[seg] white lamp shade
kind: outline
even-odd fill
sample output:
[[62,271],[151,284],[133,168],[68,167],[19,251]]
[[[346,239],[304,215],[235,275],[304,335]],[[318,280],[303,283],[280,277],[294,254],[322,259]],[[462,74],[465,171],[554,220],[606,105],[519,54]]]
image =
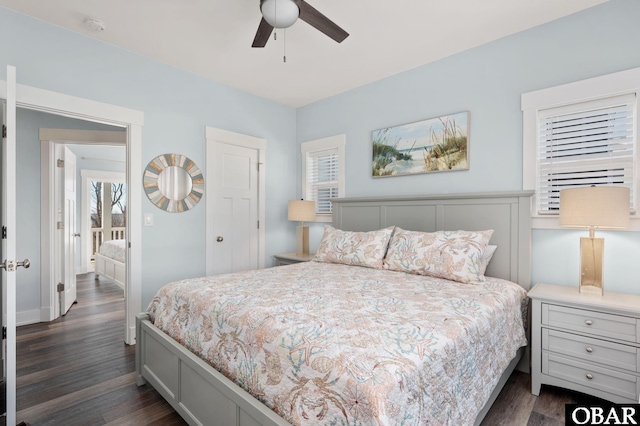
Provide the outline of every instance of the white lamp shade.
[[587,227],[612,229],[629,227],[630,197],[630,191],[628,187],[607,186],[591,187],[584,187],[565,189],[560,192],[560,225],[568,227]]
[[288,220],[293,221],[299,221],[303,222],[308,221],[314,221],[316,218],[316,205],[315,201],[299,200],[293,200],[288,202]]
[[299,18],[299,6],[292,0],[264,0],[261,5],[261,11],[264,18],[267,22],[275,28],[288,28]]

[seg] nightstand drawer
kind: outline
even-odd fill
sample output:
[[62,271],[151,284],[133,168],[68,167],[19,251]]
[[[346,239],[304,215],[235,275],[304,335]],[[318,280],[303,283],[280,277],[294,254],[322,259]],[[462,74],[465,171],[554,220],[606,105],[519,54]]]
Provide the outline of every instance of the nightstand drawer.
[[632,400],[638,400],[637,389],[638,376],[623,373],[586,363],[576,361],[572,359],[554,355],[547,353],[542,353],[542,372],[553,377],[575,383]]
[[640,350],[636,347],[590,338],[585,336],[568,333],[555,330],[542,329],[542,348],[548,351],[561,354],[599,364],[605,367],[613,367],[627,370],[631,372],[640,372],[640,366],[638,365],[640,357]]
[[562,328],[579,332],[609,338],[632,342],[638,342],[638,320],[635,318],[598,312],[543,303],[542,306],[542,323],[550,326]]

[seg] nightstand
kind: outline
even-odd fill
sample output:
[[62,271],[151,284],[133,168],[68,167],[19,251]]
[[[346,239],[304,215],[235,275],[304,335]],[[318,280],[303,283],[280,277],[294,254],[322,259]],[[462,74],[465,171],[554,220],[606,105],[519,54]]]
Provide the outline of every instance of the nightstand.
[[310,261],[315,257],[315,253],[311,253],[306,255],[297,255],[294,251],[294,253],[279,254],[274,256],[276,260],[276,266],[281,266]]
[[617,403],[638,403],[640,392],[640,296],[609,292],[605,292],[603,296],[580,294],[577,286],[569,287],[544,284],[537,284],[529,293],[532,303],[531,360],[532,375],[531,379],[533,395],[539,395],[542,383],[574,390]]

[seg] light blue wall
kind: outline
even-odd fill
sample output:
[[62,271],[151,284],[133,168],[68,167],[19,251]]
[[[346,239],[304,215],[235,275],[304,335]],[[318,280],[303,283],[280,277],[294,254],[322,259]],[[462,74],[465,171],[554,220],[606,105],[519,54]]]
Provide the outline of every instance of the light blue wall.
[[[522,116],[519,99],[522,93],[640,66],[638,47],[640,40],[640,0],[612,0],[605,4],[559,20],[493,42],[298,109],[297,126],[297,139],[299,143],[336,134],[346,133],[346,196],[356,196],[516,190],[522,189]],[[372,179],[371,174],[371,132],[376,129],[422,120],[460,111],[470,111],[470,170],[435,174]],[[574,285],[578,283],[579,257],[579,231],[533,230],[532,281]],[[640,294],[639,280],[630,278],[640,276],[640,232],[598,232],[605,237],[605,288],[611,290]],[[312,247],[317,246],[323,228],[317,224],[312,230]]]
[[[0,7],[0,79],[5,79],[6,64],[17,66],[18,83],[144,111],[145,122],[143,128],[142,167],[157,155],[175,151],[191,158],[205,171],[205,126],[211,126],[267,139],[266,190],[266,262],[271,266],[273,254],[290,250],[293,225],[286,220],[286,202],[296,195],[296,110],[221,84],[25,16]],[[142,194],[142,213],[154,213],[154,227],[143,227],[142,286],[142,302],[144,308],[159,287],[173,280],[205,275],[205,202],[200,203],[187,213],[173,214],[160,211]]]

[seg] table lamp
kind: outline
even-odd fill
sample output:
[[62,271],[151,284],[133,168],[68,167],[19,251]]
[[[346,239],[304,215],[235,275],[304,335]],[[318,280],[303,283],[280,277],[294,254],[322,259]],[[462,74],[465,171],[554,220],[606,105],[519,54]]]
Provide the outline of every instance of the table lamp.
[[560,225],[567,227],[589,228],[589,237],[581,237],[580,246],[580,293],[603,295],[603,260],[604,238],[594,238],[595,229],[617,229],[629,227],[630,191],[628,187],[606,186],[589,186],[560,190]]
[[316,205],[315,201],[297,200],[288,201],[288,220],[293,221],[301,221],[300,225],[296,227],[296,255],[309,255],[309,228],[303,225],[305,221],[314,221],[316,218]]

